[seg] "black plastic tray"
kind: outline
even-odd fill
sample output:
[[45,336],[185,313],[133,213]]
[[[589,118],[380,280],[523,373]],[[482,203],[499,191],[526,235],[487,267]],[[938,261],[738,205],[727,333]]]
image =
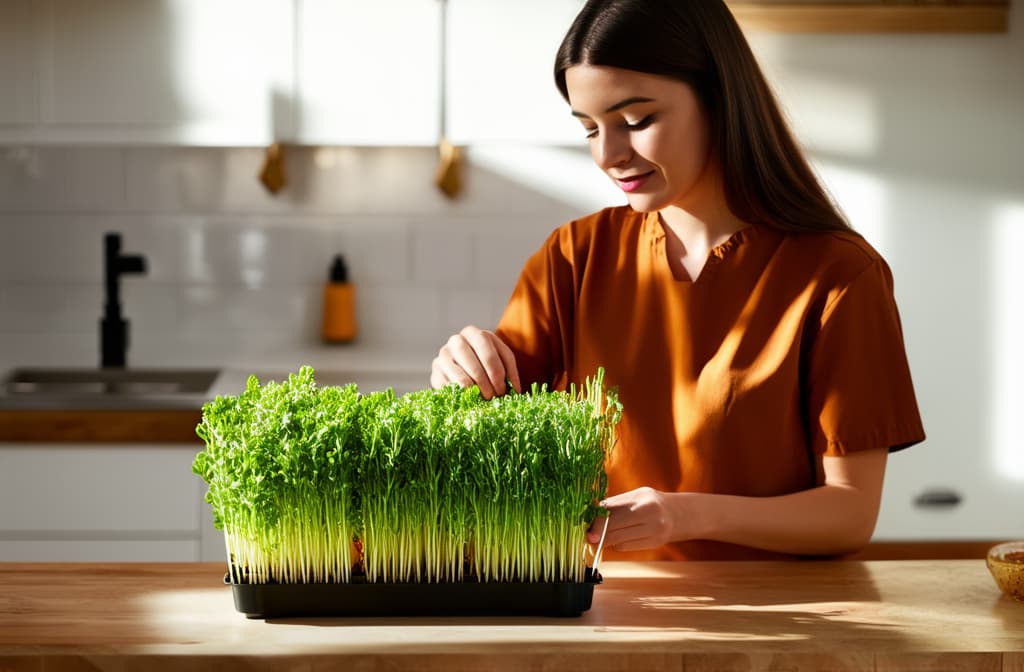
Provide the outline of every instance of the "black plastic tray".
[[371,583],[356,581],[352,583],[270,584],[231,583],[230,574],[225,575],[225,583],[231,585],[235,607],[249,618],[258,619],[310,616],[409,616],[432,615],[521,615],[578,616],[591,607],[594,586],[602,582],[602,577],[588,569],[584,582],[539,582]]

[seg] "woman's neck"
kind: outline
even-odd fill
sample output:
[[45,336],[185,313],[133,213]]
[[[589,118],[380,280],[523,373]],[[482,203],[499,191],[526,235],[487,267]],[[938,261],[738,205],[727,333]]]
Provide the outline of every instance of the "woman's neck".
[[727,241],[734,234],[748,225],[735,216],[721,199],[720,204],[710,207],[686,209],[678,206],[670,206],[659,211],[659,220],[666,235],[666,255],[674,276],[678,280],[688,280],[695,281],[702,271],[711,250]]

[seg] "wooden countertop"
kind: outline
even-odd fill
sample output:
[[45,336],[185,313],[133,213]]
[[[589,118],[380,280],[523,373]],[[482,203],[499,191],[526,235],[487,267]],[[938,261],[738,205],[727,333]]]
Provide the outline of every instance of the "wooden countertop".
[[1024,671],[1024,605],[1000,594],[981,560],[939,561],[664,563],[604,563],[605,583],[595,588],[592,608],[579,618],[497,617],[346,618],[251,620],[234,610],[230,588],[222,584],[224,564],[0,564],[0,671],[141,670],[353,670],[621,670],[947,670]]
[[161,410],[34,410],[0,410],[0,442],[93,444],[98,443],[194,443],[198,445],[202,443],[196,434],[196,427],[202,419],[202,410],[165,409]]

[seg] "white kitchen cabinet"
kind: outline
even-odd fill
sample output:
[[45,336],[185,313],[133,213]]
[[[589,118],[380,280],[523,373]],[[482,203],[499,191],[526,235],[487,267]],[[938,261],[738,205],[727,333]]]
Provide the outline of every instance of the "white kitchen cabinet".
[[[1000,472],[997,465],[988,460],[985,451],[960,451],[960,459],[943,459],[937,453],[938,446],[930,446],[926,443],[889,457],[881,507],[874,535],[875,541],[991,540],[1024,538],[1024,484],[1010,475]],[[956,496],[960,501],[943,505],[940,500],[930,505],[921,501],[929,494],[942,495],[947,493]]]
[[447,96],[448,134],[454,143],[525,142],[536,144],[584,145],[584,131],[555,87],[553,73],[555,55],[565,33],[583,4],[582,0],[449,0],[447,36]]
[[436,0],[392,0],[370,3],[357,0],[18,0],[0,5],[0,87],[11,94],[0,97],[0,144],[157,144],[215,146],[264,146],[276,140],[306,144],[363,145],[433,145],[439,134],[440,3]]
[[275,0],[145,0],[17,0],[0,7],[3,39],[0,43],[0,84],[15,94],[0,102],[0,143],[140,143],[210,145],[264,145],[273,138],[275,128],[291,129],[290,108],[279,101],[291,99],[292,4]]
[[33,443],[0,445],[0,561],[135,561],[146,560],[193,561],[203,559],[203,517],[209,513],[201,501],[206,486],[191,471],[192,460],[201,447],[197,444],[83,445]]
[[432,145],[438,142],[440,111],[440,31],[441,3],[436,0],[302,0],[297,3],[296,78],[296,138],[301,144],[328,145]]

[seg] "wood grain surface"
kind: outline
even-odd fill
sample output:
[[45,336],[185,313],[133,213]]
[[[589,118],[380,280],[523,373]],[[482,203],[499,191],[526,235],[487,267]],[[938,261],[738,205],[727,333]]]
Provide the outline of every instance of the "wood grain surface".
[[159,442],[164,443],[200,443],[195,430],[202,417],[201,410],[156,410],[138,411],[116,410],[2,410],[0,414],[0,442],[121,443]]
[[779,2],[731,0],[728,4],[738,22],[745,31],[759,32],[822,33],[1002,33],[1008,30],[1009,3],[1005,0],[986,0],[982,2],[971,0],[912,2],[871,2],[786,0]]
[[605,563],[605,582],[595,589],[593,608],[578,618],[498,617],[343,618],[252,620],[235,611],[222,564],[0,564],[0,672],[103,670],[330,670],[657,670],[961,670],[1024,671],[1024,605],[1000,594],[981,560],[938,561],[665,563]]

